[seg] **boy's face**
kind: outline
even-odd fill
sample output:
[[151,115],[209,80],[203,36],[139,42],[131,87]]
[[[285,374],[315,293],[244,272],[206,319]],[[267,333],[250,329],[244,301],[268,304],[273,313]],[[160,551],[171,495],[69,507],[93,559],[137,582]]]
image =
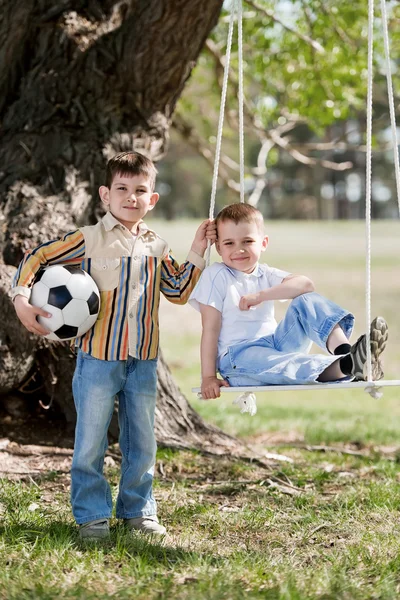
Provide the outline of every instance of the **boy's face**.
[[223,261],[227,266],[246,273],[251,273],[259,260],[261,253],[268,247],[268,237],[261,232],[256,222],[241,222],[237,224],[232,221],[223,221],[218,223],[218,239],[216,243],[217,250]]
[[158,194],[152,191],[149,179],[146,175],[135,175],[123,176],[117,173],[114,178],[110,188],[102,185],[99,189],[99,193],[102,201],[118,221],[130,230],[146,215],[148,211],[153,209],[159,198]]

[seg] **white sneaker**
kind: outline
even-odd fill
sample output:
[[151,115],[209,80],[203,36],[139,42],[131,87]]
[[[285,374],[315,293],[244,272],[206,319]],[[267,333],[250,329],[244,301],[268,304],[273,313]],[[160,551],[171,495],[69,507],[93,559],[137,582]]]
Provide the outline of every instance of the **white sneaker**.
[[[382,379],[384,374],[380,357],[386,346],[388,338],[388,327],[384,317],[376,317],[372,322],[370,328],[370,346],[372,369],[372,379],[375,381]],[[364,334],[358,338],[351,348],[350,355],[352,359],[353,365],[351,373],[358,381],[367,380],[367,350],[366,335]]]
[[102,540],[108,538],[110,533],[109,528],[109,521],[106,519],[98,519],[86,523],[79,526],[79,536],[82,540],[87,541],[97,541]]
[[148,535],[165,536],[166,534],[166,528],[159,524],[157,516],[153,515],[149,516],[145,516],[135,518],[125,519],[124,522],[130,531],[138,531]]

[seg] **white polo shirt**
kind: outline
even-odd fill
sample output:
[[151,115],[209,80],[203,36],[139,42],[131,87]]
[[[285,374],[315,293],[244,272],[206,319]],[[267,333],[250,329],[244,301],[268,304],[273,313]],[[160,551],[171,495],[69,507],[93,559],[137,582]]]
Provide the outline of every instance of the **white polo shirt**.
[[248,294],[253,294],[280,284],[290,273],[270,267],[265,264],[257,264],[253,272],[249,274],[227,267],[224,263],[214,263],[203,271],[202,275],[188,301],[196,310],[200,310],[199,304],[212,306],[222,313],[222,322],[218,345],[218,357],[223,356],[230,345],[263,337],[274,332],[277,326],[274,314],[274,301],[265,301],[247,311],[239,310],[239,302],[241,297]]

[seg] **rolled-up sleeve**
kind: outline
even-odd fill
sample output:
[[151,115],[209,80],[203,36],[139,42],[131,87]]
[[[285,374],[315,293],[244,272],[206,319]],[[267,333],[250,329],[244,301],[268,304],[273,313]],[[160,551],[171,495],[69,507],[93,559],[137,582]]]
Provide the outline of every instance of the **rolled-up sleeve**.
[[63,238],[45,243],[26,253],[18,268],[14,278],[10,296],[13,298],[17,295],[23,295],[29,299],[32,287],[36,274],[41,267],[57,264],[80,264],[85,254],[85,244],[84,237],[80,230],[67,233]]
[[202,274],[199,281],[196,286],[189,299],[189,304],[199,311],[200,309],[200,304],[211,306],[215,308],[222,313],[226,292],[226,283],[223,275],[224,269],[219,265],[213,265],[206,268]]
[[186,261],[181,266],[176,260],[170,250],[163,260],[161,267],[161,276],[160,289],[164,296],[171,302],[177,304],[185,304],[199,279],[205,264],[204,259],[191,250]]

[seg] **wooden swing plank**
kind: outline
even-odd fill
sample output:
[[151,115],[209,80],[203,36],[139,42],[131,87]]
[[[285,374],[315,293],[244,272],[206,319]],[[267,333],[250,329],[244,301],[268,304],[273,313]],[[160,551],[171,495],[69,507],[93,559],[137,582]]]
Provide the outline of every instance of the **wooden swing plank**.
[[[301,385],[281,385],[259,386],[229,387],[220,387],[221,393],[266,392],[270,392],[289,391],[294,392],[300,391],[331,390],[337,390],[347,388],[375,388],[400,386],[400,380],[383,380],[379,381],[374,381],[370,382],[366,381],[354,382],[348,382],[320,383]],[[201,393],[201,388],[192,388],[192,393]]]

